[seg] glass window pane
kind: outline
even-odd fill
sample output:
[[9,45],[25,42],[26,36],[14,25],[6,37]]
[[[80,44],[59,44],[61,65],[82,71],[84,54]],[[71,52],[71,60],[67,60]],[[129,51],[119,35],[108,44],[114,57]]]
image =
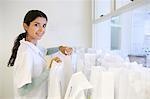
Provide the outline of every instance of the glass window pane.
[[111,50],[119,50],[121,46],[121,30],[120,21],[120,17],[118,16],[114,17],[111,19]]

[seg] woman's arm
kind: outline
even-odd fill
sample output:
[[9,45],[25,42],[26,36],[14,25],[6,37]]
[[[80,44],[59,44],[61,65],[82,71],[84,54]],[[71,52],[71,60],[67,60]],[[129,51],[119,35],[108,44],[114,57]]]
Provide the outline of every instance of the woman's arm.
[[59,51],[60,51],[65,55],[71,55],[73,50],[71,47],[64,46],[60,46],[58,47],[48,48],[46,54],[46,55],[50,55],[55,53]]
[[46,55],[50,55],[55,53],[59,51],[59,47],[55,47],[51,48],[47,48],[47,50]]
[[27,84],[20,88],[18,88],[18,93],[19,91],[20,96],[23,96],[27,94],[33,90],[34,89],[38,87],[45,81],[48,79],[50,69],[54,60],[56,62],[58,63],[63,62],[59,59],[61,58],[55,57],[51,59],[50,58],[48,63],[49,65],[45,68],[44,69],[42,73],[41,73],[39,77],[33,78],[32,77],[32,82]]
[[23,96],[29,93],[29,91],[30,93],[32,89],[33,90],[35,88],[39,87],[44,81],[48,79],[49,71],[49,69],[45,68],[44,70],[39,77],[33,78],[32,79],[32,83],[27,84],[22,87],[18,89],[18,91],[21,97],[22,96]]

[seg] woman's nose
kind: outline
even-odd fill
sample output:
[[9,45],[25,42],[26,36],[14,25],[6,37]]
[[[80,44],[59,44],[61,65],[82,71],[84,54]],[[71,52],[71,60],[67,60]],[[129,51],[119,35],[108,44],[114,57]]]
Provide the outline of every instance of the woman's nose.
[[42,27],[40,27],[38,31],[41,33],[42,33],[46,30]]

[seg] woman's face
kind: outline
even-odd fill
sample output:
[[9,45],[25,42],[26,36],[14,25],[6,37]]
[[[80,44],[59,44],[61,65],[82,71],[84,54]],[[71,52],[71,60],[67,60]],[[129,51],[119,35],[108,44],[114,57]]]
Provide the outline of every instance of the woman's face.
[[40,40],[45,32],[46,24],[47,24],[47,20],[43,17],[37,17],[36,19],[31,22],[30,21],[30,25],[28,27],[27,24],[24,23],[24,27],[27,32],[27,35],[26,40],[30,42],[36,43],[38,39],[39,40]]

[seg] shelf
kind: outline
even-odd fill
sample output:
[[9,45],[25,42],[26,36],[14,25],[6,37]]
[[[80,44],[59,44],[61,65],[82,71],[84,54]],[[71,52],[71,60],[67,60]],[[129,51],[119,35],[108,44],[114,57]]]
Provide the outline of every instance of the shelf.
[[150,4],[150,0],[137,0],[133,1],[133,2],[126,5],[118,9],[113,12],[112,12],[109,14],[103,16],[99,18],[95,19],[93,23],[96,24],[107,20],[110,19],[110,18],[121,14],[132,10],[136,8],[140,7],[144,5]]

